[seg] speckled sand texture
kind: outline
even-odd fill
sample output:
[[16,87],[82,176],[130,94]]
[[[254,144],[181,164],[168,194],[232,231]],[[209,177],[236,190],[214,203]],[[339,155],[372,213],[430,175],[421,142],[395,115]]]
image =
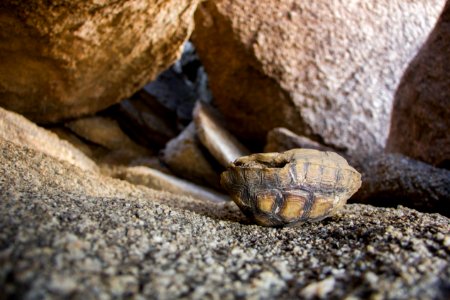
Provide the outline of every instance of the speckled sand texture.
[[341,298],[347,296],[366,298],[373,296],[401,299],[421,298],[448,299],[450,295],[450,220],[437,214],[424,214],[407,208],[387,209],[361,205],[349,205],[338,215],[320,223],[306,224],[299,228],[275,229],[242,224],[242,216],[231,202],[227,204],[208,203],[134,186],[127,183],[86,172],[37,152],[0,140],[0,289],[5,295],[31,299],[51,298],[98,299],[133,296],[139,299],[171,299],[180,297],[194,299],[227,299],[238,298],[263,299],[303,297]]

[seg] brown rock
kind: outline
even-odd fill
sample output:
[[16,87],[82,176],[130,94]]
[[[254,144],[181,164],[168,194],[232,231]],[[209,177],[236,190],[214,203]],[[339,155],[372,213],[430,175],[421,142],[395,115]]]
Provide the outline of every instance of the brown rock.
[[314,149],[322,151],[336,151],[333,149],[325,146],[310,139],[306,137],[297,135],[288,129],[280,127],[281,128],[275,128],[267,133],[266,145],[263,152],[282,152],[287,151],[291,149],[298,148]]
[[403,76],[395,96],[390,133],[387,145],[388,151],[401,153],[416,159],[424,161],[439,167],[450,169],[450,48],[450,1],[447,1],[446,6],[434,30],[419,53],[411,63]]
[[237,139],[226,130],[218,117],[212,109],[212,108],[201,102],[197,102],[194,112],[194,119],[198,136],[203,145],[208,149],[211,154],[222,166],[226,167],[237,158],[247,155],[250,153]]
[[209,185],[217,189],[221,189],[219,181],[219,177],[218,173],[221,170],[216,171],[206,156],[210,156],[206,149],[203,148],[196,134],[195,124],[192,122],[179,136],[169,142],[163,152],[162,159],[177,176],[185,178],[194,182],[205,185]]
[[55,2],[42,0],[26,1],[4,0],[0,5],[0,96],[0,105],[23,114],[35,121],[42,122],[52,122],[71,117],[75,117],[98,111],[129,96],[176,60],[181,50],[181,46],[190,34],[193,27],[192,16],[199,0],[164,1],[148,0],[138,0],[100,1],[96,0]]
[[446,216],[450,216],[450,171],[434,167],[399,154],[381,154],[362,160],[354,166],[363,174],[362,180],[363,184],[352,200],[379,206],[393,206],[402,205],[414,208],[421,211],[428,212],[436,212]]
[[171,192],[171,193],[189,196],[207,201],[216,201],[214,202],[229,200],[228,197],[215,191],[189,182],[151,168],[142,166],[138,167],[115,167],[110,169],[109,175],[116,178],[122,179],[134,184],[143,185],[158,190]]
[[68,162],[76,166],[81,169],[88,171],[97,172],[98,168],[96,164],[82,152],[75,147],[69,142],[59,139],[57,135],[45,129],[34,124],[22,116],[4,109],[0,107],[0,140],[1,144],[3,139],[9,141],[18,145],[27,147],[46,154],[60,160]]
[[90,117],[78,119],[67,123],[65,125],[78,135],[91,142],[102,146],[110,150],[125,150],[137,156],[151,155],[151,151],[137,144],[128,137],[121,129],[116,121],[112,119],[103,117],[96,116],[94,117]]
[[117,119],[121,126],[130,136],[141,144],[153,148],[162,148],[168,141],[176,136],[176,118],[175,114],[161,104],[152,96],[142,89],[129,100],[125,100],[119,103],[116,108]]
[[232,132],[242,139],[263,141],[268,131],[276,127],[285,127],[301,135],[311,137],[318,136],[325,144],[352,152],[375,152],[383,147],[387,137],[393,94],[405,67],[425,39],[435,22],[445,0],[406,1],[402,0],[369,2],[362,0],[353,1],[349,4],[342,1],[300,1],[284,0],[276,1],[264,0],[255,5],[252,1],[238,0],[205,1],[196,12],[196,29],[193,36],[193,41],[208,74],[216,105],[224,115]]

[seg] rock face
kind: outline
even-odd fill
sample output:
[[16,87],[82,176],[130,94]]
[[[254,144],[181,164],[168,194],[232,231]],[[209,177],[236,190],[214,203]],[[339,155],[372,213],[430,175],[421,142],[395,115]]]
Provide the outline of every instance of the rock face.
[[220,169],[216,170],[217,166],[212,164],[212,158],[205,148],[201,145],[196,133],[195,125],[192,121],[180,134],[180,135],[168,142],[162,154],[162,159],[176,175],[193,181],[197,183],[209,185],[217,189],[221,189],[219,181],[219,177],[218,173]]
[[129,96],[175,61],[181,50],[181,46],[190,34],[193,26],[192,16],[199,0],[166,0],[162,1],[150,0],[113,0],[97,1],[99,0],[57,2],[38,0],[24,2],[20,1],[6,0],[0,4],[0,96],[0,105],[23,114],[36,122],[51,122],[98,111]]
[[301,148],[314,149],[322,151],[336,151],[330,148],[323,145],[303,136],[300,136],[285,128],[279,127],[269,131],[267,135],[266,144],[264,148],[264,152],[283,152],[292,149],[297,148]]
[[200,102],[197,102],[194,112],[194,120],[198,136],[201,142],[208,150],[211,154],[223,167],[227,167],[233,161],[242,156],[247,155],[250,153],[234,136],[229,133],[212,109],[212,108]]
[[156,99],[144,90],[141,90],[131,97],[132,98],[120,102],[113,110],[114,117],[117,119],[128,135],[141,144],[154,149],[163,147],[168,141],[176,136],[176,115],[163,105]]
[[395,96],[390,133],[387,145],[387,149],[392,152],[398,152],[433,165],[450,169],[450,56],[450,1],[448,1],[439,21],[426,43],[409,66],[405,73]]
[[[4,109],[0,108],[0,143],[7,141],[41,152],[60,160],[68,162],[78,167],[83,170],[97,172],[99,167],[87,156],[85,154],[70,143],[61,139],[55,134],[45,129],[34,124],[22,116]],[[4,172],[1,176],[8,176]]]
[[262,141],[270,129],[282,126],[326,144],[351,152],[359,151],[372,152],[383,147],[387,138],[393,94],[404,69],[423,42],[434,24],[444,4],[445,0],[403,0],[367,2],[362,0],[352,1],[350,5],[345,1],[295,1],[289,0],[273,1],[267,0],[259,1],[257,6],[252,1],[239,0],[204,1],[196,12],[196,29],[193,36],[194,43],[207,72],[216,104],[225,116],[232,131],[243,138]]
[[404,156],[399,154],[380,154],[360,161],[357,165],[357,169],[363,174],[363,185],[357,194],[353,197],[353,201],[368,203],[379,206],[388,206],[403,205],[427,212],[438,212],[443,215],[450,217],[450,170],[440,169],[427,164]]
[[307,224],[299,228],[274,229],[242,224],[242,216],[232,203],[201,202],[194,199],[154,191],[83,171],[39,153],[7,142],[0,144],[0,175],[0,195],[0,289],[6,298],[82,298],[86,299],[115,298],[205,299],[252,298],[290,299],[304,297],[394,299],[448,299],[450,276],[450,220],[437,214],[427,214],[401,207],[397,209],[377,208],[365,205],[347,205],[341,213],[324,222]]

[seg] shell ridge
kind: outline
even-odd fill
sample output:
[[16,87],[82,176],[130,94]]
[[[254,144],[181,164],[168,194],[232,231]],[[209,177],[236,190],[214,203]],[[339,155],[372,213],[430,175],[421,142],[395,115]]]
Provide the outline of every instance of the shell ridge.
[[307,177],[310,164],[309,162],[305,162],[303,165],[303,182],[307,182]]
[[297,179],[297,172],[296,168],[297,164],[296,163],[292,163],[289,168],[289,177],[290,175],[291,184],[294,186],[298,184]]
[[308,194],[304,208],[304,210],[302,215],[300,218],[301,221],[306,221],[309,217],[314,201],[314,193],[311,191],[305,190],[307,193]]
[[292,226],[307,221],[321,220],[333,214],[344,205],[349,197],[356,192],[361,183],[361,174],[347,163],[345,159],[333,152],[323,152],[304,149],[294,149],[283,153],[267,153],[239,158],[228,169],[222,178],[222,185],[232,196],[236,203],[246,215],[260,225],[271,226]]

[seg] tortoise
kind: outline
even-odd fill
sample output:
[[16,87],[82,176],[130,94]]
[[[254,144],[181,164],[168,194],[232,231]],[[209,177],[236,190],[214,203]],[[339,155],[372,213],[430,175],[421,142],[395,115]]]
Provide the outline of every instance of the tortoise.
[[226,171],[221,174],[221,184],[244,214],[259,225],[279,227],[297,225],[307,221],[318,221],[332,215],[345,205],[346,201],[361,187],[361,175],[354,168],[350,166],[344,158],[333,152],[326,152],[310,149],[293,149],[282,153],[259,153],[239,158],[229,165]]

